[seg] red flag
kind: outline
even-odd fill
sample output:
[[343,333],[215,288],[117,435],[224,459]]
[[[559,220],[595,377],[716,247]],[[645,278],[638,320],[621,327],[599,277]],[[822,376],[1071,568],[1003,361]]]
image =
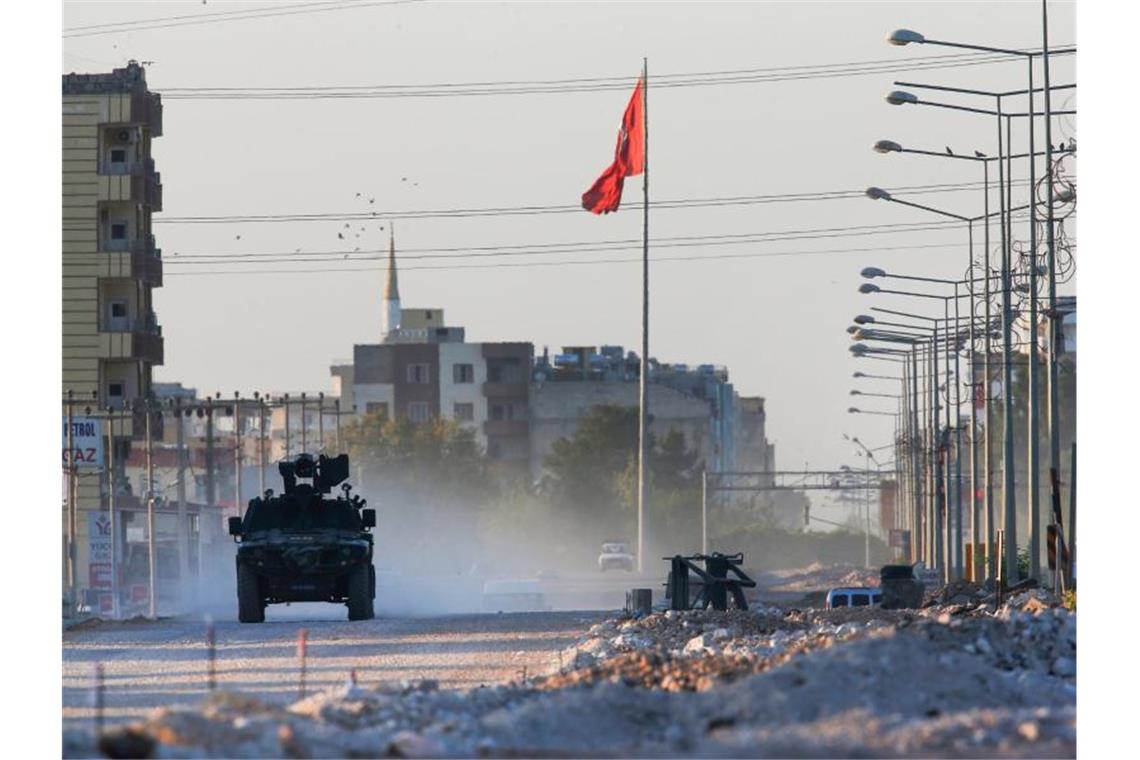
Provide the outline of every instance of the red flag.
[[625,177],[638,175],[644,171],[645,155],[643,80],[639,79],[624,114],[616,145],[614,161],[582,196],[582,204],[585,209],[598,215],[618,210]]

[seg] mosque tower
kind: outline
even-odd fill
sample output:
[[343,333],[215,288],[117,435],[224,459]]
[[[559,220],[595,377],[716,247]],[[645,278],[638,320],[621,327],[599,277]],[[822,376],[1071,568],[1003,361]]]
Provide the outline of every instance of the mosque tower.
[[400,328],[401,312],[394,243],[394,225],[390,224],[390,246],[387,277],[383,297],[382,330],[381,340],[386,341],[389,336]]

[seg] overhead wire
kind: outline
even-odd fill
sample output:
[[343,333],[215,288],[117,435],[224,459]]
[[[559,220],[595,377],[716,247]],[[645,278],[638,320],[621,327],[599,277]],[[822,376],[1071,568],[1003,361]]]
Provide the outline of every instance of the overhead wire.
[[[572,93],[623,90],[630,86],[636,78],[627,76],[531,81],[508,80],[482,83],[438,83],[426,85],[368,85],[285,87],[164,87],[163,98],[174,100],[290,100],[354,99]],[[829,64],[819,64],[683,74],[665,74],[654,77],[653,87],[660,89],[717,85],[796,81],[917,70],[955,68],[1008,61],[1008,56],[991,54],[953,54],[944,56]]]
[[[582,213],[581,204],[559,204],[503,207],[461,208],[395,211],[327,212],[284,214],[191,215],[159,218],[154,220],[154,224],[193,224],[356,221],[395,219],[463,218],[467,217],[575,213]],[[863,198],[866,190],[852,189],[814,192],[718,197],[670,199],[653,202],[653,210],[683,208],[701,208],[776,203]],[[975,189],[983,186],[983,182],[962,182],[889,188],[892,192],[918,195]],[[1028,185],[1028,180],[1015,180],[1014,186]],[[641,208],[641,203],[631,203],[625,207],[632,209]]]
[[395,5],[424,1],[420,0],[327,0],[323,2],[304,3],[277,7],[174,16],[64,28],[62,37],[66,39],[139,31],[273,17],[310,14],[342,10],[349,10],[376,6]]

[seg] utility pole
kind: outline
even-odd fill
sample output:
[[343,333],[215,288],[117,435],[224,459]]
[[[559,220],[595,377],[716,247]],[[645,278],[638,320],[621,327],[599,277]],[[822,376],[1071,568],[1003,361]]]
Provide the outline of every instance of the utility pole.
[[301,452],[303,453],[307,452],[307,436],[306,436],[308,424],[307,425],[306,406],[306,392],[302,391],[300,395],[301,397]]
[[291,431],[290,430],[290,411],[289,394],[285,393],[282,400],[284,404],[285,411],[284,434],[284,456],[286,460],[289,459],[291,451],[290,444]]
[[235,516],[242,517],[242,446],[241,423],[241,403],[240,392],[234,391],[234,412],[233,419],[234,423],[235,467]]
[[110,551],[112,608],[111,612],[112,618],[117,620],[119,616],[119,591],[117,558],[118,554],[117,548],[118,540],[115,494],[115,470],[116,464],[114,452],[115,446],[115,410],[109,404],[106,408],[108,425],[107,471],[109,485],[108,496],[109,525],[111,534]]
[[318,409],[317,413],[318,425],[318,433],[319,441],[317,449],[319,453],[324,451],[325,446],[324,429],[323,422],[324,396],[323,392],[318,392]]
[[152,621],[157,619],[157,589],[155,517],[154,481],[153,472],[153,441],[152,432],[153,398],[149,394],[144,400],[145,428],[146,483],[147,487],[146,491],[148,544],[148,573],[149,599],[148,616]]
[[340,400],[339,398],[334,401],[335,421],[335,442],[337,455],[342,454],[341,441],[341,428],[340,417],[341,413],[340,408]]
[[175,397],[173,401],[176,426],[177,486],[177,531],[179,574],[184,592],[189,589],[189,564],[188,518],[186,492],[187,453],[185,443],[185,433],[184,414],[181,397]]
[[265,403],[264,399],[259,392],[255,391],[254,396],[258,406],[258,457],[259,479],[259,495],[264,493],[265,489],[265,444],[266,436]]
[[215,468],[214,453],[214,439],[213,400],[209,396],[205,400],[206,432],[205,473],[207,506],[213,509],[216,505]]
[[708,475],[707,470],[702,470],[701,514],[701,553],[707,555],[708,551],[707,536],[707,509],[708,487]]
[[76,500],[73,416],[73,390],[66,389],[66,431],[67,449],[64,460],[67,476],[67,575],[69,615],[74,614],[77,608],[77,560],[76,541],[77,507]]

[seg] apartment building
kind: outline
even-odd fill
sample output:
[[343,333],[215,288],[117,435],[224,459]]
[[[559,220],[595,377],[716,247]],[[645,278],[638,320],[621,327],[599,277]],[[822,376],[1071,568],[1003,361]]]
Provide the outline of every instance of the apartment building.
[[[162,208],[162,187],[151,156],[151,140],[162,135],[162,106],[160,96],[147,88],[144,69],[133,60],[124,68],[97,74],[65,74],[62,80],[62,389],[77,399],[72,412],[82,414],[84,408],[120,407],[126,401],[145,397],[151,390],[152,367],[163,364],[164,341],[152,304],[152,289],[162,286],[162,260],[152,230],[151,215]],[[100,466],[81,471],[77,479],[77,587],[88,588],[93,577],[105,578],[106,569],[90,563],[87,513],[100,509],[106,477]],[[141,434],[141,411],[118,422],[114,442],[116,461],[125,461],[130,438]]]

